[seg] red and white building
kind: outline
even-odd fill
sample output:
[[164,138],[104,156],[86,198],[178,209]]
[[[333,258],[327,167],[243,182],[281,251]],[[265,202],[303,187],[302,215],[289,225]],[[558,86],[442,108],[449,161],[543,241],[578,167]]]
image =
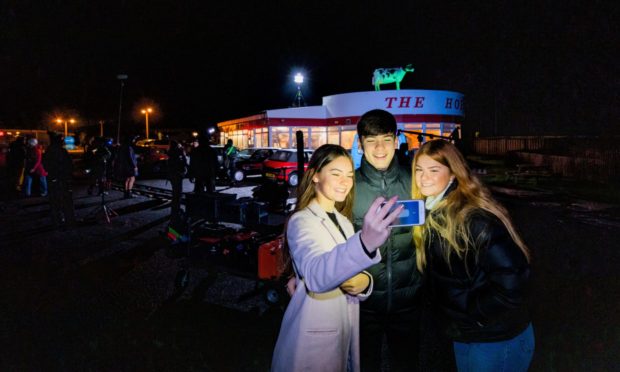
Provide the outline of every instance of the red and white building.
[[[221,122],[217,124],[220,134],[220,139],[223,144],[229,137],[238,148],[257,147],[266,147],[291,148],[295,147],[295,132],[301,130],[304,134],[305,148],[314,149],[326,143],[339,144],[348,149],[352,148],[356,131],[356,125],[360,117],[366,112],[373,109],[383,109],[395,115],[399,129],[447,136],[460,127],[464,117],[463,104],[463,94],[457,92],[432,90],[387,90],[346,93],[323,97],[321,106],[312,106],[267,110],[255,115]],[[419,146],[416,136],[407,136],[410,150]]]

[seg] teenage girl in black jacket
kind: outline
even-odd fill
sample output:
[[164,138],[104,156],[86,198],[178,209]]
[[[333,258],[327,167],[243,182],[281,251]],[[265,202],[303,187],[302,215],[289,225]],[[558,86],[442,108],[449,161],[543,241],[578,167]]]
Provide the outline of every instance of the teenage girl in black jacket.
[[430,285],[433,302],[438,309],[447,334],[453,341],[458,371],[527,371],[533,354],[534,336],[526,305],[526,291],[530,273],[529,251],[515,230],[505,209],[492,198],[490,193],[470,171],[463,157],[453,144],[443,140],[426,142],[417,152],[413,162],[414,180],[412,187],[412,196],[416,199],[425,198],[427,213],[425,225],[414,228],[414,238],[416,242],[418,268],[426,274]]

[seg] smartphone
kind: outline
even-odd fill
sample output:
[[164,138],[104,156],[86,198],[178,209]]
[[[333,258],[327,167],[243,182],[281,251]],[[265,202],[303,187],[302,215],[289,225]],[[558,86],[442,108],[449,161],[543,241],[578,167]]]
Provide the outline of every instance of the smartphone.
[[[398,200],[392,208],[393,211],[397,206],[402,204],[404,207],[400,214],[398,218],[394,220],[390,226],[395,227],[404,226],[408,226],[423,225],[425,221],[425,205],[424,200]],[[383,202],[382,206],[385,204]]]

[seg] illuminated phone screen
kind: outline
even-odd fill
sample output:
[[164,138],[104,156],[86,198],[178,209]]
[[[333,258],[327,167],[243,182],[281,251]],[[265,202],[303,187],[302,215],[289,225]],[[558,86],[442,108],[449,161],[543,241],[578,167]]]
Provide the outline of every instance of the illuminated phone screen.
[[424,200],[398,200],[392,209],[396,208],[401,203],[404,207],[401,213],[397,219],[390,225],[395,227],[400,226],[407,226],[424,225],[425,217]]

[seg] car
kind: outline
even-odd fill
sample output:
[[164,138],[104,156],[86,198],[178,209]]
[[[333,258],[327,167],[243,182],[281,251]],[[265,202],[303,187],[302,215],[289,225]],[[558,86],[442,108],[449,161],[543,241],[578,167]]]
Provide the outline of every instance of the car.
[[136,146],[135,149],[136,156],[140,173],[145,174],[164,174],[167,170],[167,163],[168,159],[167,150],[155,147]]
[[247,149],[240,150],[237,155],[238,160],[246,160],[250,158],[255,151],[257,151],[258,148],[245,148]]
[[[240,182],[250,175],[258,175],[262,174],[263,162],[277,151],[277,148],[268,148],[270,147],[260,148],[256,148],[241,150],[239,154],[245,152],[251,152],[251,155],[247,158],[238,157],[235,166],[236,169],[233,175],[233,177],[236,182]],[[245,150],[253,150],[251,151],[247,151]]]
[[[299,176],[297,170],[297,149],[280,149],[264,161],[262,175],[267,182],[284,183],[296,188],[299,182]],[[304,169],[307,169],[309,160],[312,154],[312,150],[304,150]]]
[[168,139],[159,140],[155,139],[144,139],[136,141],[136,147],[151,147],[160,149],[164,150],[168,150],[170,145],[170,140]]

